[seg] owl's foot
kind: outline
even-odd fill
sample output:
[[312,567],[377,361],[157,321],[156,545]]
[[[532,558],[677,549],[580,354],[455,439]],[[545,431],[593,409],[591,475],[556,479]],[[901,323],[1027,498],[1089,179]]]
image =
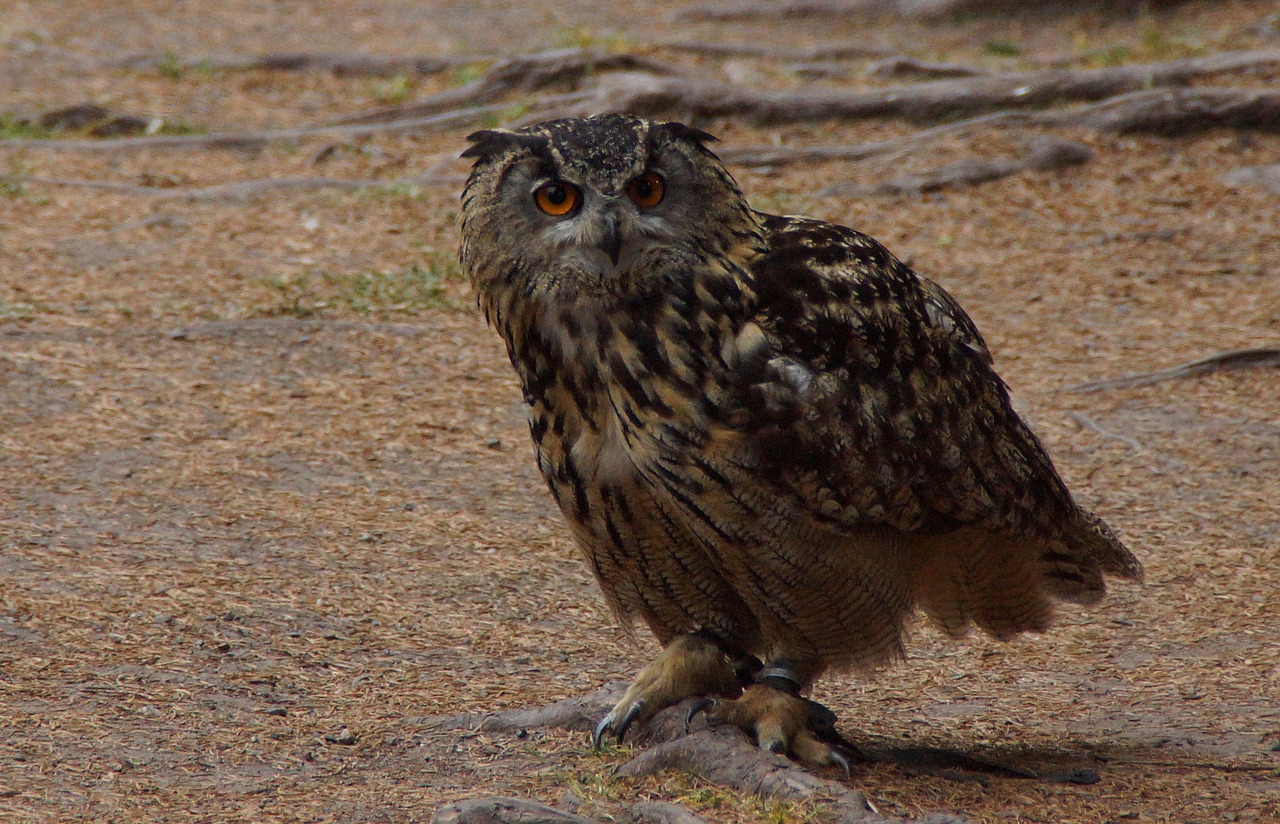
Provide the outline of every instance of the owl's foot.
[[596,726],[592,735],[593,746],[598,749],[604,736],[611,732],[620,743],[632,725],[646,721],[659,711],[688,697],[725,696],[737,695],[740,690],[739,676],[723,651],[709,640],[698,635],[687,635],[676,638],[650,663],[641,670],[622,698]]
[[745,690],[740,698],[733,700],[710,700],[699,702],[690,710],[689,720],[704,711],[710,724],[730,723],[754,737],[761,748],[776,753],[789,755],[806,766],[817,767],[832,765],[842,768],[847,778],[850,773],[849,759],[842,750],[858,755],[856,749],[844,742],[834,729],[834,715],[828,709],[785,688],[780,688],[764,683],[756,683]]

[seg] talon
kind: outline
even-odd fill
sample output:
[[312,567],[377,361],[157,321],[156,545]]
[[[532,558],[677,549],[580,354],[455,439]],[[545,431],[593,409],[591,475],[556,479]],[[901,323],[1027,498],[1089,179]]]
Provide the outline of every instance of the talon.
[[615,729],[616,740],[620,745],[623,741],[626,733],[631,726],[641,715],[645,706],[645,702],[641,700],[630,705]]
[[850,764],[847,758],[837,750],[833,748],[829,754],[829,759],[843,770],[846,780],[851,779],[851,769]]
[[700,713],[707,712],[709,724],[711,720],[711,709],[715,703],[714,699],[700,698],[694,702],[685,716],[682,734],[687,736],[693,721]]
[[608,713],[595,727],[591,736],[592,746],[594,750],[599,751],[601,748],[601,743],[604,733],[612,726],[614,719],[613,713]]

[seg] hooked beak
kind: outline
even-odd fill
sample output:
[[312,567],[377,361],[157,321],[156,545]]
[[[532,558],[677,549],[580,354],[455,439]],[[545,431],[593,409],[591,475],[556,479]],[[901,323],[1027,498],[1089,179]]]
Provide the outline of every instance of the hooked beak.
[[611,262],[616,266],[620,258],[621,234],[616,215],[606,214],[603,219],[600,247],[608,256]]

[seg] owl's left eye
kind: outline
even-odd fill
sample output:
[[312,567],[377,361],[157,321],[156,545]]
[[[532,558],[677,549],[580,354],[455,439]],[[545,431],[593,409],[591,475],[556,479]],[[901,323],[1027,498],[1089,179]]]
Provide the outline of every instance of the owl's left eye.
[[661,203],[665,194],[665,183],[662,177],[654,172],[646,172],[631,180],[627,187],[627,194],[636,205],[645,208],[651,208]]

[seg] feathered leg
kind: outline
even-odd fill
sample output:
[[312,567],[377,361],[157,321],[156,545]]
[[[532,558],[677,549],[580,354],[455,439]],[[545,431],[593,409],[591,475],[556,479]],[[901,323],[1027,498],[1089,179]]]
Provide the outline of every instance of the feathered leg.
[[672,640],[658,656],[641,670],[622,698],[597,725],[592,736],[593,745],[598,748],[604,736],[610,732],[621,742],[632,725],[646,721],[659,711],[686,698],[714,696],[731,697],[740,694],[741,688],[735,664],[717,644],[702,634],[681,635]]

